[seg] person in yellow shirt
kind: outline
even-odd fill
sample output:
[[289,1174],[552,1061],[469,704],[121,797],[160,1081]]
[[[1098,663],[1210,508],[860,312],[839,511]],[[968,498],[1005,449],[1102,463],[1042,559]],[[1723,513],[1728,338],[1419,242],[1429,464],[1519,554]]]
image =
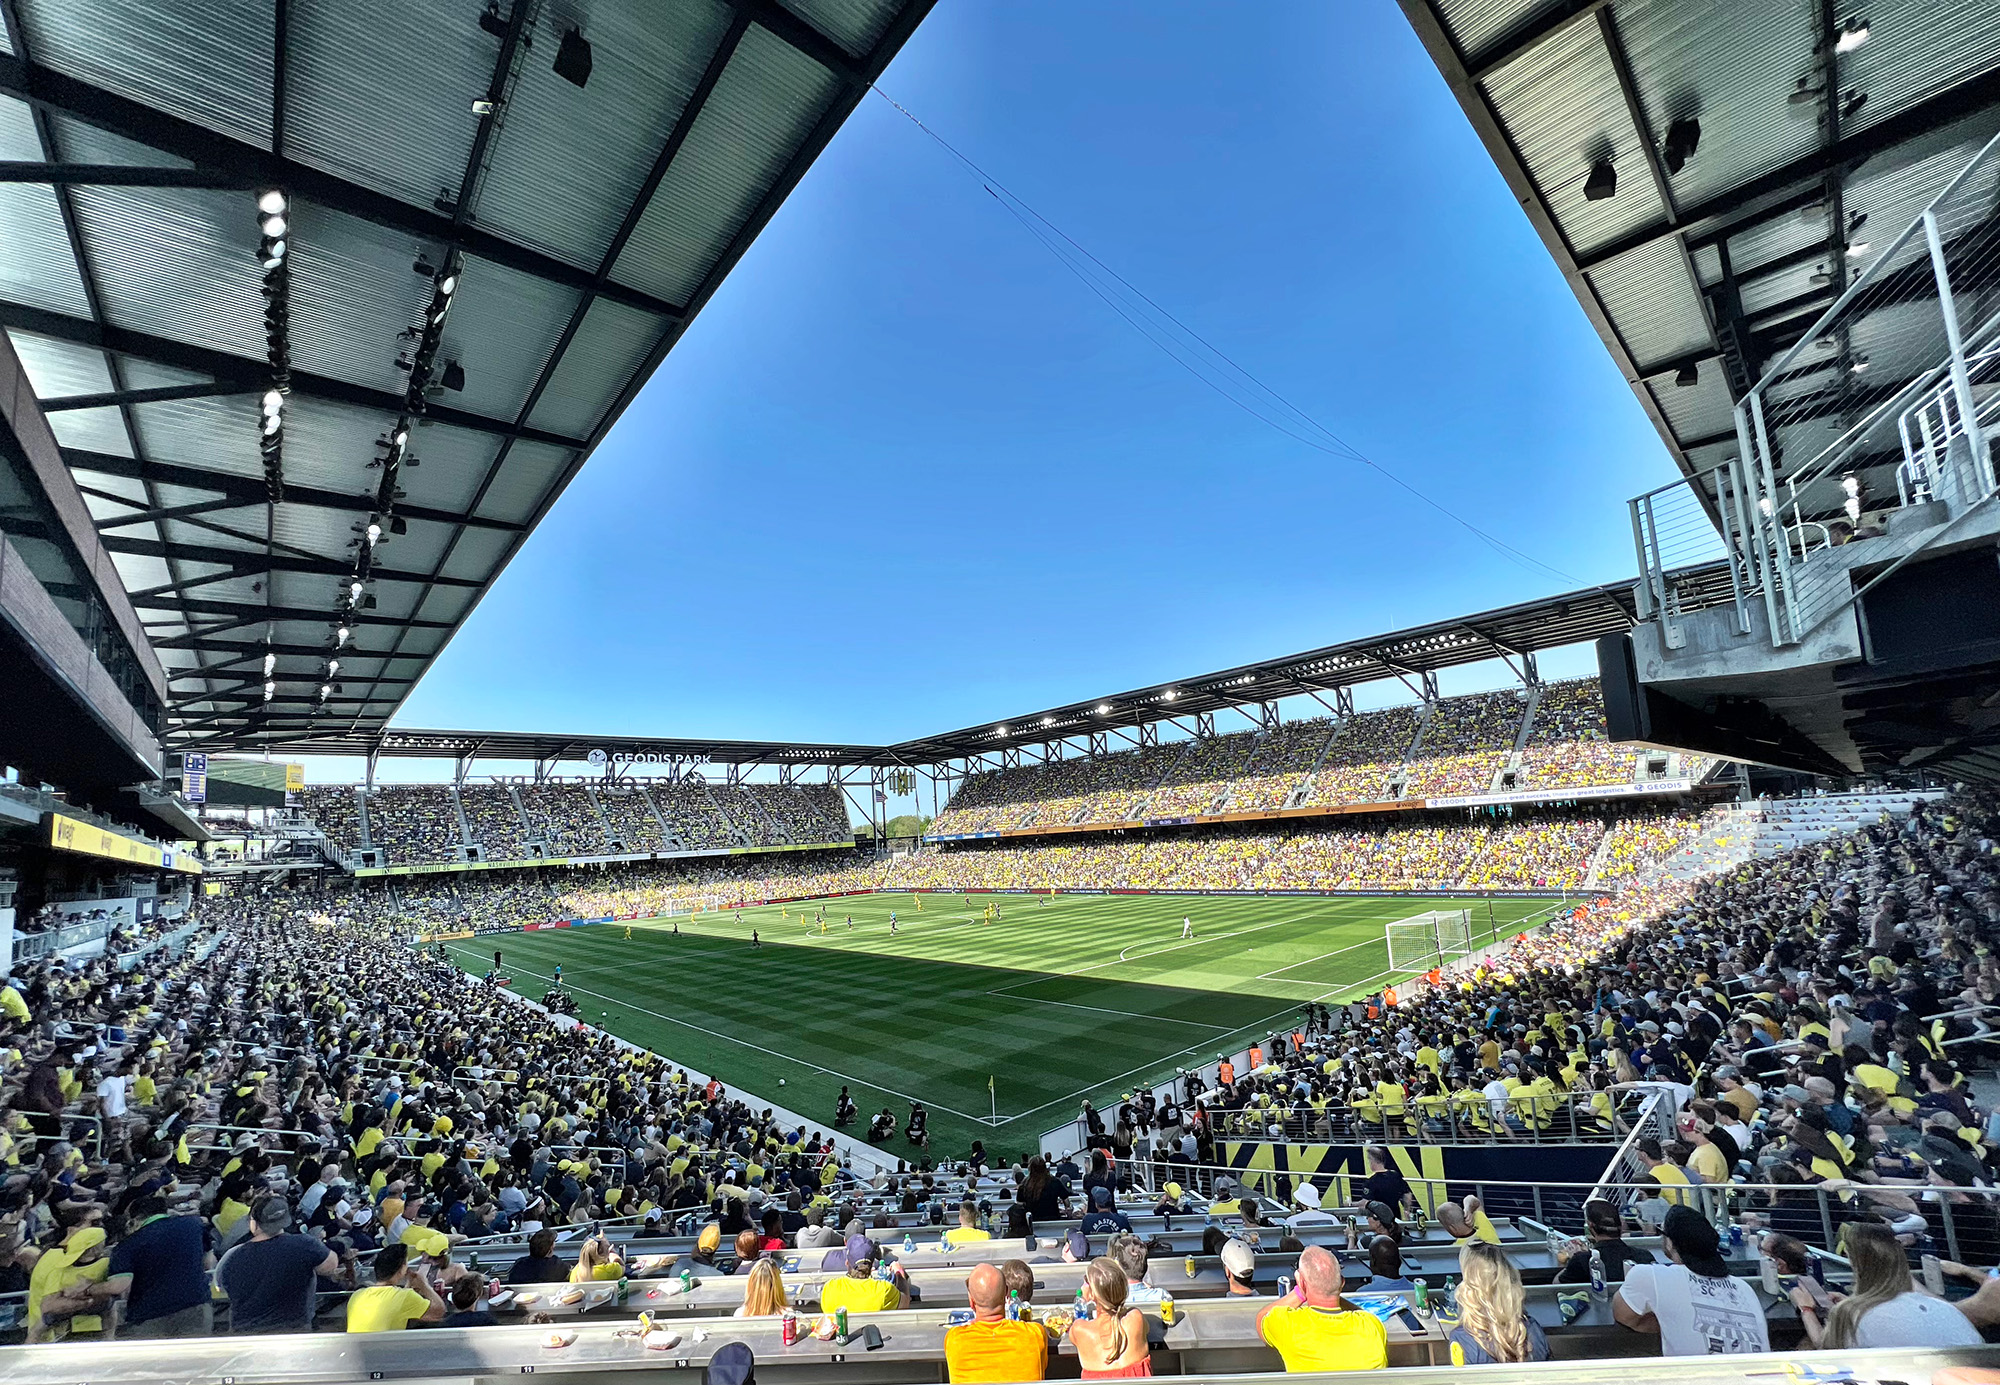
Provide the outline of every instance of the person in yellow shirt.
[[887,1311],[908,1306],[909,1298],[903,1267],[898,1264],[889,1266],[893,1279],[875,1279],[874,1270],[881,1253],[875,1243],[863,1234],[848,1237],[844,1249],[846,1271],[843,1277],[827,1281],[821,1288],[821,1312],[830,1314],[843,1307],[850,1313]]
[[1387,1364],[1387,1334],[1385,1324],[1372,1313],[1342,1308],[1341,1293],[1344,1281],[1338,1261],[1326,1247],[1310,1246],[1300,1254],[1296,1288],[1264,1309],[1257,1322],[1260,1338],[1279,1352],[1288,1373],[1384,1369]]
[[966,1282],[974,1320],[947,1329],[944,1344],[949,1380],[955,1385],[972,1383],[1038,1381],[1046,1376],[1049,1341],[1047,1330],[1035,1322],[1007,1318],[1004,1278],[998,1266],[984,1264],[974,1267]]
[[942,1239],[945,1245],[955,1247],[979,1241],[992,1240],[992,1233],[977,1226],[977,1209],[975,1203],[968,1200],[961,1202],[959,1209],[959,1225],[945,1232]]
[[402,1330],[414,1321],[438,1322],[446,1315],[446,1306],[416,1267],[409,1264],[410,1248],[396,1242],[378,1251],[373,1264],[374,1284],[351,1295],[347,1307],[346,1332],[363,1333]]
[[1500,1234],[1476,1197],[1468,1197],[1463,1204],[1450,1201],[1439,1204],[1436,1213],[1438,1222],[1454,1239],[1455,1244],[1463,1244],[1475,1240],[1496,1244],[1500,1243]]
[[580,1248],[578,1264],[570,1271],[570,1282],[577,1283],[618,1279],[626,1275],[626,1267],[616,1256],[606,1238],[600,1236],[587,1239]]
[[10,978],[0,982],[0,1014],[4,1014],[10,1021],[23,1025],[29,1024],[31,1019],[30,1011],[20,991]]
[[1668,1205],[1687,1205],[1692,1203],[1691,1182],[1684,1170],[1665,1160],[1659,1140],[1650,1136],[1639,1139],[1633,1147],[1640,1163],[1646,1167],[1646,1178],[1662,1185],[1661,1197]]

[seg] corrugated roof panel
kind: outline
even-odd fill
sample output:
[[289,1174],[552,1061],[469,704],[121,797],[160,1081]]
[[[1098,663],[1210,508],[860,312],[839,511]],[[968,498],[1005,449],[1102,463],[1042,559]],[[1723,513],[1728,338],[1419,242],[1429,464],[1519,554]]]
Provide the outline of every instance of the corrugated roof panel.
[[1471,55],[1481,50],[1536,15],[1553,11],[1562,0],[1435,0],[1434,6],[1457,41],[1461,52]]
[[[485,96],[501,44],[477,25],[477,5],[343,3],[292,6],[286,154],[330,171],[361,180],[427,209],[444,189],[457,194],[479,124],[470,103]],[[549,58],[531,51],[520,60],[545,63]]]
[[93,409],[64,410],[48,415],[48,421],[59,446],[125,456],[132,455],[129,437],[122,416],[116,406]]
[[779,0],[782,5],[834,41],[852,56],[859,58],[870,53],[902,9],[899,0]]
[[399,482],[409,504],[461,512],[470,505],[481,481],[504,440],[489,434],[434,424],[417,428],[411,453],[422,463],[414,468],[406,464],[399,470]]
[[[581,266],[596,268],[696,85],[731,17],[730,7],[709,0],[667,6],[598,5],[581,15],[584,36],[592,45],[593,65],[588,87],[581,90],[554,72],[552,58],[563,31],[573,22],[569,11],[544,13],[536,33],[536,55],[523,65],[492,153],[476,211],[482,226]],[[574,139],[575,128],[587,122],[594,136],[586,142]]]
[[[205,0],[199,5],[147,3],[143,0],[18,0],[30,54],[41,64],[64,71],[172,114],[268,148],[275,45],[273,9],[268,0]],[[294,32],[299,14],[323,7],[294,6]]]
[[94,348],[14,329],[8,335],[38,399],[108,391],[111,387],[111,379],[102,354]]
[[[395,364],[405,345],[397,335],[417,325],[431,298],[430,280],[411,271],[416,257],[410,239],[354,217],[300,201],[292,211],[289,296],[293,366],[399,395],[407,388],[408,373]],[[254,204],[247,195],[242,199],[247,227]],[[256,329],[262,333],[262,300],[260,296]]]
[[[422,522],[411,522],[405,534],[385,537],[378,549],[378,561],[398,570],[431,571],[444,556],[451,532],[447,526]],[[366,516],[349,516],[354,521],[365,521]]]
[[258,411],[254,400],[242,397],[227,399],[198,399],[156,403],[134,412],[146,456],[159,460],[185,463],[239,475],[262,476],[263,470],[258,444]]
[[460,536],[443,569],[443,576],[482,581],[490,577],[512,536],[500,531],[473,528],[467,530]]
[[1713,345],[1705,309],[1682,262],[1680,249],[1670,237],[1630,251],[1591,271],[1589,276],[1623,340],[1641,369]]
[[137,357],[121,355],[119,359],[128,387],[134,389],[157,388],[208,381],[210,377],[197,372],[186,371]]
[[[1486,84],[1488,95],[1570,244],[1581,253],[1664,218],[1664,210],[1648,176],[1644,152],[1623,101],[1612,65],[1596,24],[1576,24],[1494,75]],[[1597,201],[1586,200],[1583,189],[1595,159],[1610,156],[1618,175],[1616,196]]]
[[2000,0],[1873,0],[1852,13],[1868,21],[1870,40],[1841,60],[1842,88],[1867,93],[1866,105],[1843,121],[1843,134],[1865,129],[1967,79],[2000,66]]
[[[301,505],[287,501],[272,508],[271,538],[276,542],[331,557],[346,553],[348,541],[358,536],[351,530],[354,524],[366,522],[367,516]],[[258,528],[262,529],[261,516]]]
[[108,320],[113,324],[257,359],[265,354],[261,273],[256,262],[257,231],[249,199],[240,193],[182,189],[146,189],[93,186],[72,188],[71,195]]
[[53,123],[57,147],[63,157],[71,162],[139,167],[187,168],[193,166],[191,161],[103,130],[70,116],[51,113],[50,118]]
[[[355,495],[374,493],[382,473],[367,466],[377,455],[374,440],[387,433],[394,420],[393,415],[294,393],[286,406],[284,464],[286,477],[293,482]],[[243,429],[255,447],[258,407],[254,399],[243,400]]]
[[438,587],[432,589],[414,614],[421,619],[450,622],[459,619],[471,605],[477,594],[472,589]]
[[481,517],[525,522],[554,478],[567,463],[570,454],[564,450],[539,444],[517,443],[474,512]]
[[1744,3],[1739,0],[1629,0],[1614,7],[1615,20],[1654,138],[1663,141],[1671,121],[1688,115],[1700,119],[1701,137],[1697,151],[1671,182],[1676,199],[1685,206],[1704,201],[1815,149],[1821,140],[1816,105],[1792,106],[1786,102],[1797,76],[1814,72],[1816,5],[1787,0]]
[[[0,184],[0,252],[0,299],[77,315],[88,315],[88,305],[72,257],[54,191],[48,186],[24,183]],[[26,103],[0,97],[0,160],[39,162],[43,156]]]
[[[94,489],[125,497],[138,504],[145,504],[145,491],[143,483],[138,479],[111,475],[80,468],[72,470],[80,484],[88,485]],[[122,513],[130,508],[110,504],[109,509]],[[92,506],[108,502],[91,501]]]
[[480,259],[468,257],[444,327],[439,362],[457,360],[464,368],[467,383],[464,392],[442,396],[441,402],[472,412],[511,419],[518,414],[578,301],[578,291]]
[[531,415],[531,425],[570,437],[588,437],[656,344],[666,324],[653,315],[610,300],[596,299]]
[[840,93],[840,83],[828,71],[754,24],[746,33],[616,265],[615,279],[678,304],[688,302],[797,148]]
[[1677,437],[1689,442],[1726,432],[1734,428],[1734,412],[1723,365],[1720,358],[1699,362],[1696,385],[1678,386],[1672,373],[1651,377],[1645,382]]

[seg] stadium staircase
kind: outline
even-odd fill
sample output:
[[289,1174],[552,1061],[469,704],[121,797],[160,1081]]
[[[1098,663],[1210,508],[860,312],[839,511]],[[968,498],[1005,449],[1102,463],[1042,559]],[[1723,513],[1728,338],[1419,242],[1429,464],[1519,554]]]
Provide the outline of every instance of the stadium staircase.
[[460,859],[471,860],[477,851],[479,858],[483,860],[483,849],[474,842],[458,788],[455,784],[447,789],[448,794],[460,835]]
[[723,823],[726,831],[733,843],[742,846],[752,846],[756,844],[751,834],[736,823],[724,809],[721,802],[713,792],[711,787],[704,778],[701,782],[702,793]]
[[1355,718],[1350,717],[1344,719],[1336,718],[1333,722],[1327,738],[1312,766],[1304,778],[1283,803],[1282,807],[1295,807],[1306,801],[1312,790],[1316,775],[1323,766],[1342,732]]
[[1581,888],[1586,892],[1598,888],[1600,874],[1609,857],[1614,838],[1613,833],[1607,830],[1600,839],[1590,859]]
[[1410,775],[1415,758],[1422,748],[1424,740],[1438,713],[1439,703],[1433,700],[1423,703],[1416,732],[1404,754],[1400,765],[1389,778],[1387,785],[1389,798],[1400,798]]
[[354,791],[361,836],[360,846],[364,850],[373,850],[372,831],[368,808],[368,795],[357,786]]
[[647,809],[660,828],[663,838],[669,850],[680,851],[688,849],[687,844],[659,809],[646,786],[638,784],[635,789]]
[[[506,786],[509,798],[513,805],[522,831],[523,849],[533,849],[538,843],[539,834],[535,821],[528,813],[517,786],[511,784]],[[482,860],[487,855],[482,841],[481,846]],[[542,844],[543,854],[547,855],[546,844]]]
[[585,783],[584,788],[593,810],[597,815],[602,831],[605,850],[628,851],[633,849],[630,844],[626,843],[616,829],[598,796],[595,784]]
[[1166,767],[1144,791],[1146,796],[1139,801],[1129,815],[1132,820],[1144,820],[1153,798],[1157,795],[1161,787],[1176,774],[1202,741],[1201,737],[1190,737],[1183,744],[1180,754],[1172,758]]
[[1529,685],[1529,697],[1512,747],[1503,764],[1497,768],[1487,790],[1492,793],[1508,792],[1517,787],[1525,751],[1546,686],[1538,682]]

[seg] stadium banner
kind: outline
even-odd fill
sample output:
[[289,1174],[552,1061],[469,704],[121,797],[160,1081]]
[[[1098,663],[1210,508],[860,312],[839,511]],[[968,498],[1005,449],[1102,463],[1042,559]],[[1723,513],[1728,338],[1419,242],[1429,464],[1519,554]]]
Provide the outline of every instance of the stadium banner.
[[305,773],[303,764],[297,763],[287,763],[285,767],[285,789],[287,793],[299,793],[305,786]]
[[429,935],[429,941],[450,941],[466,939],[477,936],[471,928],[439,932]]
[[109,831],[60,813],[49,813],[49,845],[54,849],[116,861],[145,868],[170,870],[197,875],[202,874],[202,863],[194,853]]
[[[1610,1144],[1469,1144],[1439,1145],[1427,1144],[1388,1144],[1392,1164],[1409,1180],[1427,1214],[1434,1214],[1439,1202],[1460,1198],[1485,1183],[1524,1185],[1554,1183],[1590,1186],[1602,1178],[1617,1148]],[[1290,1174],[1294,1186],[1309,1179],[1321,1190],[1327,1205],[1352,1206],[1368,1173],[1363,1146],[1219,1140],[1220,1160],[1237,1171],[1238,1181],[1269,1196],[1279,1173]],[[1535,1216],[1538,1210],[1531,1192],[1495,1189],[1485,1206],[1492,1216]],[[1544,1201],[1579,1205],[1585,1194],[1582,1188],[1549,1190]]]
[[1690,792],[1694,781],[1685,777],[1634,784],[1600,785],[1556,790],[1552,789],[1516,791],[1494,794],[1460,795],[1429,798],[1422,801],[1430,808],[1468,807],[1633,797]]
[[205,803],[207,799],[208,773],[208,756],[201,753],[185,753],[182,758],[182,797],[189,804]]
[[574,919],[565,921],[569,927],[582,927],[600,925],[612,923],[616,916],[612,915],[583,919]]

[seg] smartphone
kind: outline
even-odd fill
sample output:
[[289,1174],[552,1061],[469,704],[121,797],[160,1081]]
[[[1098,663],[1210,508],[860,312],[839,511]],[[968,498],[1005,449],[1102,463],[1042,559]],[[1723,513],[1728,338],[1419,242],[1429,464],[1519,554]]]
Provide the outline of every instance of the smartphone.
[[864,1325],[861,1336],[865,1351],[873,1351],[881,1349],[884,1344],[884,1339],[878,1327],[873,1324]]
[[1409,1331],[1415,1334],[1422,1334],[1426,1331],[1420,1319],[1410,1310],[1406,1308],[1397,1311],[1396,1316]]

